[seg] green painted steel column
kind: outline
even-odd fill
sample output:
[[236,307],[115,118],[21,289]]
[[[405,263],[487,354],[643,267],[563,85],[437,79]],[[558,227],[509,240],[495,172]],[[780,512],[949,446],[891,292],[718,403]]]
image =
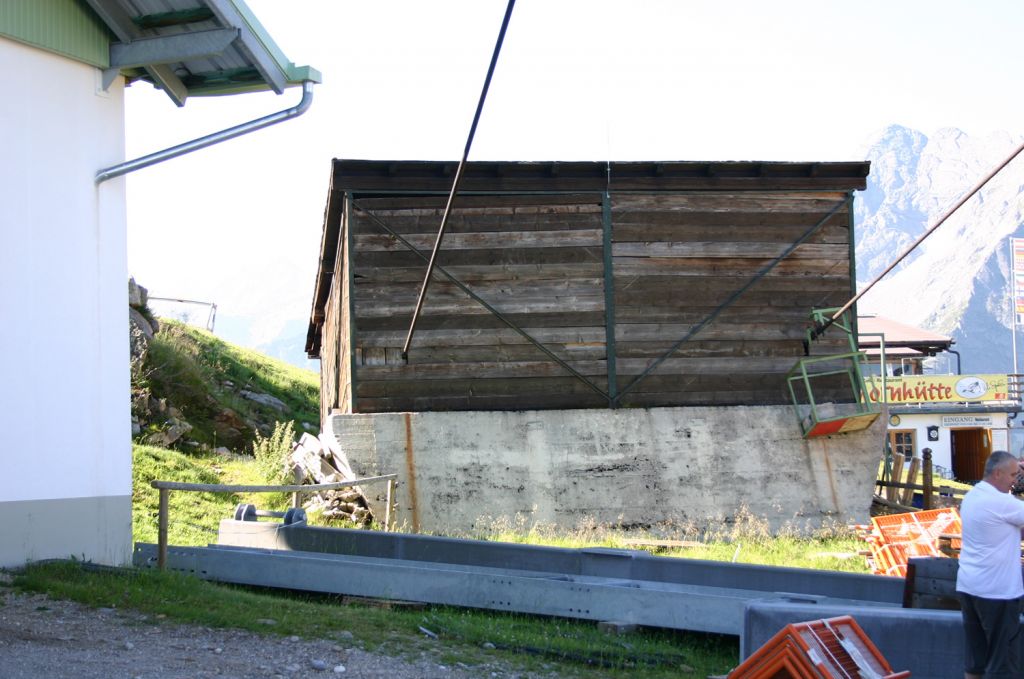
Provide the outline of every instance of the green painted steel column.
[[355,254],[353,250],[352,207],[353,198],[352,194],[347,194],[344,211],[345,258],[347,262],[347,279],[345,283],[348,293],[348,349],[350,357],[350,412],[357,413],[357,392],[356,337],[357,328],[355,320],[356,308],[355,301],[354,276]]
[[[857,293],[856,268],[855,235],[854,196],[853,190],[847,193],[849,201],[848,214],[849,252],[851,297],[855,297]],[[855,303],[850,310],[851,316],[851,328],[854,351],[857,350],[858,325],[857,310],[857,306]]]
[[616,324],[614,289],[614,278],[612,248],[612,208],[610,192],[606,190],[602,198],[603,234],[603,255],[605,307],[607,391],[609,398],[609,407],[618,408],[620,403],[616,400],[617,392],[616,340],[615,336]]

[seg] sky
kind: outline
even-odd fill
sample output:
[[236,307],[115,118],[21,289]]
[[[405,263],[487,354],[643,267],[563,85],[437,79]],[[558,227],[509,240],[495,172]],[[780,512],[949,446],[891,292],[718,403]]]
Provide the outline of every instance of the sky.
[[[928,0],[833,2],[517,0],[469,160],[689,160],[860,161],[872,136],[888,125],[901,124],[927,133],[954,126],[974,136],[997,131],[1024,133],[1019,37],[1024,27],[1024,2]],[[311,109],[300,118],[127,175],[129,272],[154,295],[216,302],[219,334],[250,347],[305,326],[310,312],[332,158],[456,160],[460,158],[506,4],[505,0],[430,1],[248,0],[248,5],[290,60],[322,71]],[[130,159],[295,105],[301,91],[190,99],[182,109],[144,82],[126,91],[126,154]]]

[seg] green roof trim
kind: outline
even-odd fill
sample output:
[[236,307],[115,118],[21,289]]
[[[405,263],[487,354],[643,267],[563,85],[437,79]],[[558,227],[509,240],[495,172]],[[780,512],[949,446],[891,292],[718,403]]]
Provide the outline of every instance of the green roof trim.
[[[148,81],[160,88],[180,107],[189,96],[229,95],[269,89],[279,93],[288,87],[300,85],[306,81],[321,83],[321,72],[308,66],[298,66],[289,60],[243,0],[177,0],[164,6],[179,8],[142,15],[131,0],[0,0],[0,35],[104,70],[104,83],[110,83],[119,71],[130,81],[140,79]],[[166,51],[167,43],[191,33],[206,33],[237,28],[237,36],[233,41],[213,46],[199,38],[195,41],[177,40],[173,45],[182,52]],[[170,34],[160,30],[174,26]],[[136,60],[124,57],[130,53]]]
[[254,34],[263,45],[267,52],[282,69],[290,85],[300,85],[304,80],[309,80],[319,84],[322,80],[322,74],[316,69],[309,66],[297,66],[286,58],[283,52],[255,16],[249,7],[241,0],[230,0],[247,23]]
[[0,35],[42,49],[100,68],[107,68],[109,64],[109,45],[113,38],[110,30],[83,0],[3,0],[0,4]]

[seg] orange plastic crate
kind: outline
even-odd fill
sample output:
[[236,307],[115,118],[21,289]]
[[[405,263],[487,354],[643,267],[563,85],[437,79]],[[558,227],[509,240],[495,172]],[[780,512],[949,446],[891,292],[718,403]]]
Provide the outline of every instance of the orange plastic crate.
[[[939,550],[939,536],[948,533],[960,534],[962,530],[959,513],[956,508],[939,509],[882,516],[872,518],[872,535],[869,541],[875,573],[901,577],[905,577],[908,558],[918,556],[947,556]],[[952,547],[959,549],[960,540],[952,540]]]
[[729,674],[729,679],[773,679],[779,677],[818,679],[857,679],[868,676],[884,679],[899,679],[911,676],[909,671],[894,672],[885,659],[851,616],[797,623],[788,625]]

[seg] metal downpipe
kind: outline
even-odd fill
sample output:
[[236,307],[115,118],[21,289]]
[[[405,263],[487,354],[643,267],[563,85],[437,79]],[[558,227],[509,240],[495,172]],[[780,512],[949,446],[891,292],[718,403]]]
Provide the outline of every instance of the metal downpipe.
[[95,183],[99,184],[107,180],[210,146],[229,140],[302,115],[311,106],[313,95],[313,81],[307,80],[302,83],[302,99],[293,107],[165,149],[100,170],[96,174]]

